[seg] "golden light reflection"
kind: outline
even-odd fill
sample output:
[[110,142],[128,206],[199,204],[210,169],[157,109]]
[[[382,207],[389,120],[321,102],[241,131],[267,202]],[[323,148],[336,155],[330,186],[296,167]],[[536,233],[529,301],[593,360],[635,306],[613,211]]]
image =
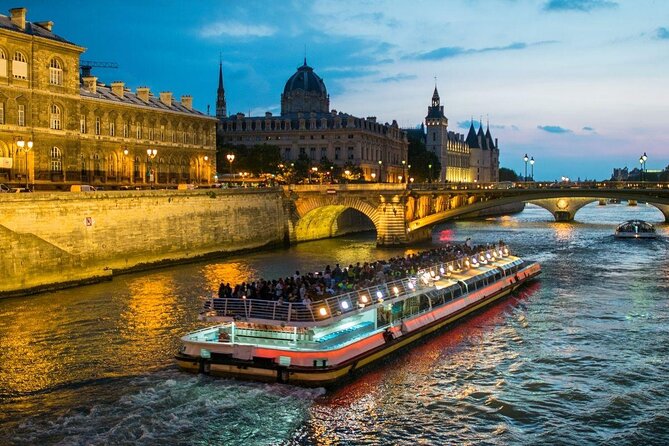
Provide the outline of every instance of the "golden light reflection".
[[557,222],[550,225],[554,228],[557,241],[564,242],[571,240],[574,237],[575,233],[574,225],[570,223],[564,222]]
[[221,282],[230,283],[232,287],[243,282],[248,282],[258,279],[259,271],[255,268],[251,267],[248,263],[231,261],[229,262],[212,264],[208,264],[203,267],[202,273],[208,287],[212,293],[217,293]]

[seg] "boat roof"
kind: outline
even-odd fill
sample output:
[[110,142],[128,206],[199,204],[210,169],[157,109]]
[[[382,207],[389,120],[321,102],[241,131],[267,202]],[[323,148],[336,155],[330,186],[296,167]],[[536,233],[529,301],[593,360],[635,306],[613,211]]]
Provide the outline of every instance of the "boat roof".
[[488,277],[523,263],[522,259],[510,255],[508,247],[480,251],[472,255],[448,262],[439,263],[420,270],[413,276],[334,296],[306,305],[301,302],[283,302],[267,300],[240,298],[215,298],[209,301],[209,309],[215,313],[212,319],[228,317],[253,323],[298,327],[325,326],[354,315],[365,312],[384,304],[393,303],[433,290],[440,291],[448,287],[456,288],[463,284],[467,286],[484,277]]

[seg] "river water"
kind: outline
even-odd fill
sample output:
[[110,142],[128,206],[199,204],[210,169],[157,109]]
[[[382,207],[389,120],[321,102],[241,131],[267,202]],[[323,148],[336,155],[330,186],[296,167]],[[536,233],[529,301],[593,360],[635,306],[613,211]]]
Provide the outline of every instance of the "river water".
[[[216,290],[221,280],[236,282],[256,277],[273,277],[335,265],[390,257],[406,250],[374,248],[374,233],[308,243],[287,249],[252,254],[117,277],[110,282],[29,297],[0,300],[0,445],[164,444],[177,445],[377,445],[456,444],[523,445],[552,444],[660,445],[669,444],[669,228],[653,206],[592,205],[580,210],[573,224],[555,223],[545,210],[531,205],[518,215],[486,220],[449,223],[436,229],[430,246],[471,237],[477,244],[505,240],[517,255],[540,261],[544,269],[540,279],[516,294],[377,366],[362,376],[334,390],[304,389],[287,385],[250,383],[180,373],[172,363],[180,335],[203,325],[196,319],[204,298]],[[611,235],[617,223],[635,217],[656,223],[663,238],[650,241],[615,240]]]

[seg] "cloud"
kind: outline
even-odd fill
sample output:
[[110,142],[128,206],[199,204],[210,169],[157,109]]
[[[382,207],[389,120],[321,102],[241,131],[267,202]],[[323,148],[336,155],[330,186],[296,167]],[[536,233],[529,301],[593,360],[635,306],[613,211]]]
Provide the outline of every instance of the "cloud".
[[547,125],[545,126],[537,126],[538,129],[551,133],[558,134],[571,133],[572,131],[568,129],[560,127],[560,126]]
[[274,35],[278,31],[274,28],[269,26],[256,24],[250,25],[239,22],[231,21],[226,22],[216,22],[202,28],[199,32],[199,36],[206,38],[225,36],[236,37],[268,37]]
[[557,11],[572,11],[589,12],[593,10],[600,9],[614,8],[618,6],[617,2],[609,0],[549,0],[546,4],[545,2],[543,9],[550,12]]
[[519,50],[526,49],[530,47],[554,43],[557,41],[541,41],[536,43],[515,42],[505,46],[477,48],[449,47],[442,47],[428,52],[406,56],[407,59],[426,60],[439,60],[453,58],[460,56],[474,54]]
[[417,75],[403,74],[396,74],[398,75],[387,77],[382,78],[378,81],[383,83],[392,82],[400,82],[406,80],[410,80],[417,79]]
[[586,126],[582,128],[582,130],[592,132],[594,132],[594,128],[587,126]]
[[658,29],[657,27],[655,34],[655,38],[659,40],[669,40],[669,28],[663,27],[659,27]]

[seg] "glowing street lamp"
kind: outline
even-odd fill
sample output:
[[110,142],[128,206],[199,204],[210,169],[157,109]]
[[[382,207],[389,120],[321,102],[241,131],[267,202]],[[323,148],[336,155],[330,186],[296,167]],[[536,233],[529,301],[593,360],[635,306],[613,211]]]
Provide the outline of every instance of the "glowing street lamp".
[[29,186],[29,180],[28,159],[28,152],[32,149],[33,145],[33,141],[32,140],[24,141],[22,137],[16,142],[16,143],[18,147],[22,150],[25,150],[26,164],[26,190],[28,190]]
[[375,181],[376,177],[376,173],[374,172],[372,172],[371,175],[372,181]]
[[527,164],[529,159],[527,154],[525,154],[523,158],[523,159],[525,163],[525,169],[524,180],[526,183],[527,179]]
[[532,181],[534,181],[534,177],[533,168],[535,161],[533,157],[532,156],[530,160],[531,170],[531,175]]
[[149,180],[151,181],[152,179],[154,186],[156,182],[156,176],[154,171],[151,165],[152,160],[156,157],[157,153],[157,149],[147,149],[147,155],[149,163],[149,170],[150,176]]
[[382,160],[380,160],[378,161],[379,167],[379,182],[383,181],[382,180],[382,170],[383,164]]
[[235,158],[235,155],[233,154],[227,154],[226,157],[229,162],[230,170],[230,174],[233,175],[232,166],[232,164]]

